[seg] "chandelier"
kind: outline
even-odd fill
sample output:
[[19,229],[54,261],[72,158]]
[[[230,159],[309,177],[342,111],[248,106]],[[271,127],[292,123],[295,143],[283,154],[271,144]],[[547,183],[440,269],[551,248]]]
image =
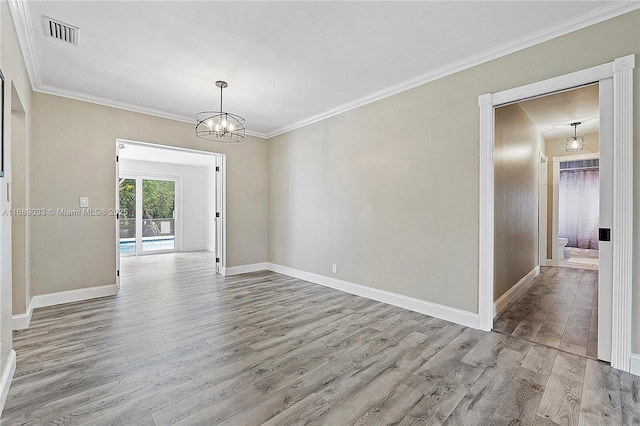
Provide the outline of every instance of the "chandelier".
[[567,138],[566,143],[566,151],[568,152],[583,151],[583,137],[577,137],[577,126],[581,124],[581,122],[575,122],[570,124],[570,125],[574,127],[574,136]]
[[195,129],[196,137],[203,139],[218,142],[235,143],[242,142],[245,138],[245,119],[241,116],[223,111],[222,104],[222,90],[229,85],[224,81],[216,81],[215,85],[220,88],[220,107],[219,111],[205,111],[197,113],[195,117],[197,123]]

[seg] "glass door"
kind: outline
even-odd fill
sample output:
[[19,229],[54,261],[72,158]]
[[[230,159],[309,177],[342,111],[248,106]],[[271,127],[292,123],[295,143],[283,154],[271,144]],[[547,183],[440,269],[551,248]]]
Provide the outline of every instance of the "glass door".
[[142,179],[142,192],[141,196],[142,216],[141,248],[142,252],[161,251],[173,251],[176,249],[175,238],[175,208],[176,182],[172,180],[148,179]]
[[119,188],[120,212],[120,238],[119,242],[121,255],[135,255],[173,251],[177,250],[176,237],[176,193],[177,179],[166,178],[121,177]]

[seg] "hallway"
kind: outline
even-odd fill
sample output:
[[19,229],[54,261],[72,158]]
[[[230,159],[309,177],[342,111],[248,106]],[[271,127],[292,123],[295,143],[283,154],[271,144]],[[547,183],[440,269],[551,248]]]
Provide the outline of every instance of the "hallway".
[[494,331],[518,337],[571,353],[597,359],[597,295],[598,271],[563,267],[541,267],[541,273],[506,308],[504,312],[494,321]]

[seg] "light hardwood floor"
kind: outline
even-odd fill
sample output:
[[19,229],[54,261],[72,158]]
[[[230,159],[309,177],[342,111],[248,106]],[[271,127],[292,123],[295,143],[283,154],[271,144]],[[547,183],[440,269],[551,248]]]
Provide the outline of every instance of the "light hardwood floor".
[[508,334],[575,354],[597,359],[597,308],[598,300],[597,295],[598,271],[583,269],[560,267],[542,267],[541,272],[506,308],[495,322],[494,330],[503,333]]
[[122,286],[119,296],[35,310],[30,328],[13,334],[18,360],[16,374],[2,415],[1,426],[17,424],[133,425],[258,425],[320,424],[333,425],[368,424],[608,424],[632,424],[640,422],[640,378],[611,369],[607,364],[503,334],[482,332],[270,272],[260,272],[224,278],[215,275],[210,253],[180,253],[122,259]]

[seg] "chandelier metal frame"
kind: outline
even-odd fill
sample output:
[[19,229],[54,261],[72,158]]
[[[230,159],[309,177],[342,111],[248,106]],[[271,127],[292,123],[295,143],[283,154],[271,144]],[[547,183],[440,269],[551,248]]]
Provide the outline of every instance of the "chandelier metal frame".
[[196,114],[196,122],[195,133],[198,138],[216,142],[231,143],[237,143],[242,142],[245,138],[245,126],[246,120],[241,116],[223,111],[222,94],[223,89],[229,87],[225,81],[215,81],[216,87],[220,88],[220,107],[219,111],[203,111]]

